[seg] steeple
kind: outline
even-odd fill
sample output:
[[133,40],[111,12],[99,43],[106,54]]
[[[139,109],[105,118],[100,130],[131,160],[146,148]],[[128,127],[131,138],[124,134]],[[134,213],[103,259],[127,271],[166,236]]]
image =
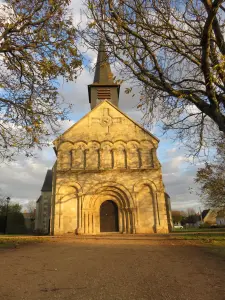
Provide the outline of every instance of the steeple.
[[94,81],[94,85],[95,83],[102,84],[113,84],[113,75],[109,64],[107,55],[103,41],[100,41],[99,49],[98,54],[95,72]]
[[91,105],[91,109],[92,109],[102,101],[107,100],[111,102],[115,105],[118,106],[119,96],[120,85],[116,84],[113,79],[113,77],[105,48],[104,42],[101,39],[99,46],[97,61],[95,70],[94,83],[88,86],[89,97],[89,101]]

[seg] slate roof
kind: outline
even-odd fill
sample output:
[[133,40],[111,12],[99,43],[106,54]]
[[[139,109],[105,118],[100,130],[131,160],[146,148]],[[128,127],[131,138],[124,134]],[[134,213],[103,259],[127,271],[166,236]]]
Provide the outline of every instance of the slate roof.
[[170,199],[170,197],[168,193],[167,192],[163,193],[165,194],[165,197]]
[[47,170],[47,171],[43,185],[41,191],[44,192],[48,191],[52,191],[52,170]]
[[95,70],[94,80],[93,84],[88,85],[89,103],[91,103],[91,87],[97,87],[95,86],[108,88],[113,87],[117,87],[117,92],[119,97],[120,88],[120,84],[114,82],[113,74],[111,70],[109,62],[107,53],[106,51],[104,42],[101,39],[99,46],[98,55]]
[[111,70],[110,65],[108,61],[108,58],[105,47],[104,42],[101,40],[100,42],[97,60],[96,66],[94,79],[94,83],[108,85],[114,84],[113,77]]
[[42,197],[43,196],[39,196],[39,197],[36,202],[37,203],[39,203],[41,201]]
[[204,219],[207,214],[208,214],[209,210],[210,209],[205,209],[207,210],[203,210],[201,214],[202,214],[202,219]]

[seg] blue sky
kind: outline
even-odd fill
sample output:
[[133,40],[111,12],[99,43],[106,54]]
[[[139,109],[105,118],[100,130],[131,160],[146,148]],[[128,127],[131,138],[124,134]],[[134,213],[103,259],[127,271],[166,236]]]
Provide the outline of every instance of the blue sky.
[[[155,126],[152,133],[160,139],[158,151],[158,156],[162,165],[164,185],[171,198],[172,209],[180,209],[184,210],[190,208],[198,209],[203,207],[195,193],[190,194],[189,188],[196,188],[193,179],[198,166],[192,164],[185,157],[185,151],[179,143],[175,142],[162,135]],[[6,196],[10,196],[13,201],[18,201],[24,205],[30,200],[37,200],[40,194],[40,192],[47,169],[52,167],[55,160],[55,155],[52,146],[36,152],[36,158],[26,158],[22,156],[17,157],[17,161],[7,165],[0,165],[0,187]],[[91,110],[89,105],[87,85],[93,82],[94,73],[85,69],[75,83],[61,83],[60,92],[68,103],[72,103],[73,107],[70,116],[72,121],[65,121],[61,123],[61,130],[62,132],[71,126],[83,116]],[[136,109],[139,97],[138,93],[133,99],[130,95],[125,95],[124,90],[125,86],[122,86],[120,96],[119,108],[136,121],[141,123],[142,113]],[[72,5],[75,23],[79,22],[80,18],[81,0],[73,0]],[[93,64],[96,60],[97,53],[88,52],[89,57]]]

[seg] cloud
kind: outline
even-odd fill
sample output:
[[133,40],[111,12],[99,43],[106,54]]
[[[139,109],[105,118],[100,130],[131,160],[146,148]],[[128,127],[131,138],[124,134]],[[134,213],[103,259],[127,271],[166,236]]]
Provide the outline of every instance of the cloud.
[[55,155],[53,149],[47,148],[42,151],[38,151],[36,154],[37,157],[31,158],[24,158],[23,156],[19,156],[16,161],[9,164],[8,165],[4,164],[0,165],[0,188],[6,196],[10,196],[15,203],[17,201],[24,205],[28,200],[36,200],[40,194],[40,190],[42,186],[45,174],[48,168],[51,168],[55,160]]
[[194,208],[197,212],[199,209],[199,207],[203,207],[202,202],[201,204],[196,194],[197,190],[198,192],[198,187],[194,181],[194,179],[198,166],[196,165],[191,165],[185,156],[180,155],[176,156],[176,149],[172,148],[167,150],[171,155],[171,152],[174,156],[173,158],[168,154],[168,158],[162,163],[163,179],[167,193],[170,195],[172,209],[176,210],[181,209],[179,210],[184,210],[190,208]]

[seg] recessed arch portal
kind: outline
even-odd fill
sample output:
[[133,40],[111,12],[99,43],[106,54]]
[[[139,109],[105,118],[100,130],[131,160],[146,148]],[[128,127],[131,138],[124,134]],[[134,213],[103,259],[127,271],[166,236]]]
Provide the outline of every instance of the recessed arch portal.
[[[101,230],[101,225],[100,208],[103,202],[108,201],[113,201],[117,207],[118,213],[118,227],[117,231],[121,233],[135,233],[136,209],[134,200],[130,192],[122,185],[111,181],[102,183],[96,185],[88,191],[84,197],[82,203],[82,212],[83,219],[82,226],[84,233],[93,233],[99,234],[104,231]],[[87,230],[89,227],[89,232]]]

